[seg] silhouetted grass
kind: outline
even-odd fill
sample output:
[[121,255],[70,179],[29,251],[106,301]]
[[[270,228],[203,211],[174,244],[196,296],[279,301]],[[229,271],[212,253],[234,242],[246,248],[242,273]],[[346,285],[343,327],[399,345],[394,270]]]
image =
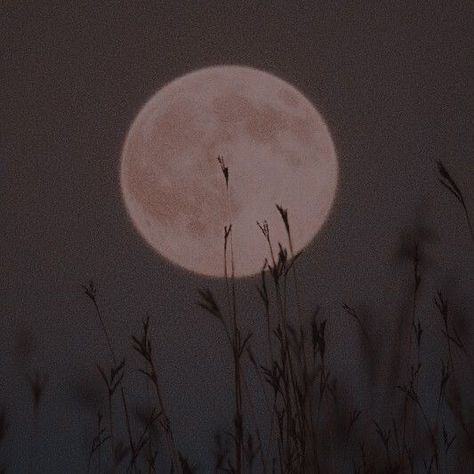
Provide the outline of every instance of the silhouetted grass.
[[[198,289],[198,307],[217,321],[225,334],[233,372],[228,391],[234,402],[228,428],[216,434],[214,441],[215,472],[279,474],[371,473],[474,473],[474,404],[464,386],[466,373],[474,377],[469,349],[469,336],[460,331],[445,291],[439,290],[433,298],[433,313],[424,318],[420,311],[418,301],[425,276],[420,260],[422,242],[415,236],[408,254],[411,263],[409,304],[390,339],[397,351],[388,356],[385,365],[392,373],[381,379],[383,352],[365,317],[356,307],[343,302],[342,309],[360,339],[360,353],[335,334],[332,322],[319,306],[309,311],[302,308],[297,264],[300,254],[294,253],[291,229],[291,212],[280,203],[276,205],[287,233],[287,245],[274,241],[267,221],[257,223],[269,253],[262,257],[262,268],[256,290],[261,306],[265,343],[258,341],[258,352],[252,344],[253,332],[242,327],[239,309],[245,308],[246,298],[239,299],[236,286],[231,206],[231,176],[223,158],[218,159],[224,178],[229,219],[223,230],[224,295],[217,295],[207,288]],[[95,285],[91,282],[82,288],[92,304],[111,359],[96,364],[106,397],[103,406],[97,407],[95,427],[91,433],[89,454],[83,468],[89,472],[135,472],[188,474],[199,471],[182,453],[176,443],[168,408],[171,401],[163,395],[160,368],[155,361],[149,319],[143,321],[140,335],[132,337],[132,348],[140,357],[142,365],[138,369],[147,382],[150,392],[148,405],[132,413],[126,392],[128,367],[126,359],[117,357],[100,306]],[[333,374],[332,361],[341,351],[362,358],[367,375],[367,386],[360,380],[353,380],[362,393],[348,394]],[[464,195],[443,164],[438,162],[439,179],[460,204],[465,215],[468,231],[474,242],[474,235]],[[47,379],[36,371],[29,381],[35,415],[44,396]],[[434,361],[427,358],[426,348],[441,341],[442,347],[438,347],[441,357],[434,386],[426,376]],[[0,454],[5,447],[12,421],[0,410]],[[373,395],[383,382],[384,398],[360,406],[359,394]],[[121,409],[113,402],[118,396]],[[0,466],[0,472],[8,472],[7,467]],[[255,378],[258,384],[248,386]]]

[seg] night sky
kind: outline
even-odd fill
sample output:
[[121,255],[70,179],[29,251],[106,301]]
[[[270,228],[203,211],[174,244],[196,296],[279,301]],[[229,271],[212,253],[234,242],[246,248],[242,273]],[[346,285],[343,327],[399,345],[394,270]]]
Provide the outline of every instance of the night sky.
[[[5,0],[0,5],[0,225],[0,405],[7,413],[9,427],[0,459],[13,472],[26,472],[31,463],[35,473],[85,472],[89,446],[95,430],[97,406],[105,400],[95,362],[108,365],[109,355],[94,309],[81,286],[92,279],[97,287],[97,298],[117,353],[127,356],[127,381],[131,398],[139,403],[144,399],[144,384],[137,357],[132,353],[130,335],[140,333],[142,319],[149,315],[164,394],[179,447],[205,473],[210,471],[212,433],[230,425],[232,412],[230,352],[219,324],[197,306],[199,288],[209,287],[218,294],[225,287],[222,280],[199,277],[169,263],[154,253],[134,229],[123,205],[119,182],[120,153],[129,125],[149,97],[171,80],[193,70],[219,64],[241,64],[265,70],[293,84],[311,100],[326,120],[340,161],[339,190],[328,223],[300,259],[302,305],[307,316],[317,307],[328,321],[334,374],[341,379],[342,389],[364,402],[367,392],[354,374],[361,368],[354,324],[341,307],[344,302],[360,310],[370,331],[388,356],[392,331],[410,301],[412,270],[407,254],[415,240],[419,242],[422,280],[418,305],[423,319],[434,312],[433,297],[438,288],[447,291],[454,312],[465,322],[463,335],[472,337],[474,249],[460,205],[438,181],[436,161],[441,159],[461,188],[474,220],[474,160],[472,81],[474,10],[472,2],[319,2],[228,2],[209,1],[117,2],[26,2]],[[248,302],[242,310],[243,325],[256,331],[253,347],[258,348],[262,330],[262,309],[255,286],[259,278],[244,278],[237,282],[237,291]],[[38,372],[48,377],[35,426],[28,379]],[[426,323],[435,343],[425,349],[429,360],[438,360],[440,334]],[[389,366],[379,367],[382,379]]]

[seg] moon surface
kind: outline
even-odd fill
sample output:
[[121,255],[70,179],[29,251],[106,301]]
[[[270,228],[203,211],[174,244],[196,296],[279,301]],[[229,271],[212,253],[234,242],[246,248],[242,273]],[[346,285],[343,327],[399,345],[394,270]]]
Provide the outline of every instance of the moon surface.
[[[276,204],[288,210],[294,253],[300,251],[315,237],[327,218],[335,197],[338,177],[338,163],[334,145],[324,120],[308,99],[292,85],[267,72],[243,66],[215,66],[194,71],[172,81],[153,95],[140,111],[129,129],[122,152],[120,174],[122,194],[131,221],[148,244],[161,255],[178,266],[199,274],[217,277],[224,276],[224,226],[232,225],[232,240],[236,276],[241,277],[258,273],[269,254],[268,245],[257,223],[267,221],[274,252],[278,253],[278,242],[288,249],[287,233]],[[228,188],[217,157],[222,156],[229,172]]]

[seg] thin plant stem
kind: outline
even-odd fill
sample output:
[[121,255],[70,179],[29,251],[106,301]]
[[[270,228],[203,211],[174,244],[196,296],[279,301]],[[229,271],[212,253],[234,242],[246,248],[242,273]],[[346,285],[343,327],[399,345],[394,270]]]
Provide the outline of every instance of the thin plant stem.
[[[90,282],[89,287],[85,287],[85,293],[92,301],[106,339],[107,343],[111,356],[114,366],[117,366],[117,360],[111,341],[110,337],[105,324],[99,307],[96,298],[96,291],[92,282]],[[122,381],[120,381],[120,390],[123,407],[125,415],[126,426],[130,448],[132,453],[132,456],[135,457],[135,446],[133,440],[131,425],[128,407],[125,395],[125,393]]]

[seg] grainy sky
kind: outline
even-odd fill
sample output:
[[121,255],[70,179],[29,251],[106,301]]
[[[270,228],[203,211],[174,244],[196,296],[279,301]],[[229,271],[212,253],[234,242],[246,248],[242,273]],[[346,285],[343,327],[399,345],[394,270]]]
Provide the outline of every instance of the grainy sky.
[[[154,254],[133,229],[121,200],[118,171],[121,147],[130,123],[148,98],[171,79],[201,67],[219,64],[243,64],[271,72],[299,88],[323,114],[332,133],[340,163],[340,186],[335,208],[325,228],[301,260],[303,304],[308,314],[320,303],[336,341],[345,341],[335,352],[335,373],[344,378],[357,367],[351,323],[340,307],[343,301],[367,310],[367,322],[376,336],[390,340],[390,329],[409,300],[410,264],[400,256],[401,238],[425,227],[422,266],[423,276],[421,303],[431,312],[433,291],[447,284],[457,312],[466,314],[473,285],[474,257],[462,213],[437,181],[435,161],[442,158],[465,193],[468,206],[474,211],[474,160],[472,84],[473,2],[223,2],[211,1],[117,2],[27,1],[0,1],[0,225],[0,403],[9,413],[10,439],[0,456],[16,472],[24,472],[32,458],[37,472],[83,472],[86,454],[95,426],[95,408],[78,407],[87,387],[100,382],[95,363],[109,360],[101,331],[81,285],[92,278],[117,352],[130,355],[130,333],[138,333],[143,316],[151,315],[163,385],[180,448],[205,470],[210,458],[206,452],[214,430],[229,424],[231,405],[228,387],[232,376],[229,353],[219,326],[196,307],[197,288],[207,286],[221,291],[221,281],[199,278],[173,266]],[[30,451],[31,404],[27,377],[38,371],[49,375],[41,409],[36,448]],[[261,320],[254,279],[243,279],[238,286],[239,294],[256,294],[243,312],[244,323],[258,332]],[[129,379],[136,389],[132,397],[143,398],[136,360],[131,358]],[[346,389],[352,392],[350,377]]]

